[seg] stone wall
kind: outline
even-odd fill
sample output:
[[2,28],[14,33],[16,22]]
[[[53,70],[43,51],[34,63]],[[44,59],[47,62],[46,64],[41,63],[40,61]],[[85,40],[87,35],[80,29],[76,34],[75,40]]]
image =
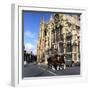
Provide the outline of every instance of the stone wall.
[[53,54],[55,54],[55,52],[53,51],[57,50],[55,51],[59,54],[57,55],[61,55],[64,54],[65,55],[64,59],[67,60],[71,60],[75,62],[75,63],[79,61],[80,60],[79,56],[80,58],[80,15],[78,14],[62,14],[56,13],[58,14],[54,14],[54,16],[51,16],[50,21],[46,23],[46,21],[45,23],[43,19],[40,25],[40,29],[38,42],[37,49],[37,62],[39,63],[43,63],[47,64],[47,58]]

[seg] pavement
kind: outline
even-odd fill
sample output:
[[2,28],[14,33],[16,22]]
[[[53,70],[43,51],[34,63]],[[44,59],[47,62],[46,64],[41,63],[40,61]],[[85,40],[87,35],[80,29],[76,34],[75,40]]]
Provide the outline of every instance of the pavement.
[[62,70],[55,71],[49,68],[45,65],[39,65],[32,63],[29,64],[24,66],[24,77],[36,77],[49,76],[58,76],[71,75],[80,75],[80,66],[67,67],[64,71],[64,69]]

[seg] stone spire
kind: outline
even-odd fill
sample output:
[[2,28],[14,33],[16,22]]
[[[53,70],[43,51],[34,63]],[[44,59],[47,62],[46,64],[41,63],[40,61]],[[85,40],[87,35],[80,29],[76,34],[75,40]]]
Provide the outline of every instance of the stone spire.
[[43,16],[41,19],[41,23],[45,23],[44,18]]

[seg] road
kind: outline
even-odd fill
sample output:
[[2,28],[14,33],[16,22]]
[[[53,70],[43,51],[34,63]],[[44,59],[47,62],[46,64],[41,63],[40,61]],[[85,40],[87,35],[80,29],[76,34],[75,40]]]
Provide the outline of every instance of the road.
[[24,77],[35,77],[48,76],[57,76],[70,75],[80,75],[80,67],[78,66],[72,67],[68,67],[64,70],[53,71],[52,69],[47,68],[47,66],[43,65],[36,65],[32,63],[31,63],[26,66],[24,66]]

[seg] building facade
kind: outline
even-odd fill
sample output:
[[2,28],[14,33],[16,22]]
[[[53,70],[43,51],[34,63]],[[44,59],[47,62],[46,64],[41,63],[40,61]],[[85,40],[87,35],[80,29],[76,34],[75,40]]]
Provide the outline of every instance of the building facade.
[[38,39],[37,52],[37,62],[39,63],[43,63],[47,64],[47,58],[51,56],[56,54],[60,55],[64,55],[64,60],[70,60],[74,62],[74,63],[79,62],[80,62],[80,14],[61,14],[57,13],[52,16],[51,16],[49,21],[47,22],[44,21],[44,19],[41,21],[40,26],[40,30]]

